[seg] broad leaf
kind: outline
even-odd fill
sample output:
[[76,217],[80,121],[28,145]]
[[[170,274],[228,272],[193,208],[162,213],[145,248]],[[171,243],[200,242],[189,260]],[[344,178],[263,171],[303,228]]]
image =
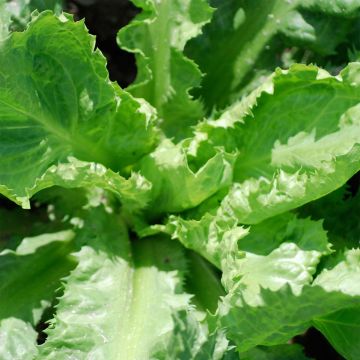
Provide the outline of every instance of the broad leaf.
[[360,353],[360,307],[356,307],[354,308],[344,309],[324,317],[318,318],[313,321],[316,328],[322,332],[337,351],[349,360],[356,360]]
[[137,242],[131,248],[125,227],[117,217],[96,209],[85,222],[85,226],[79,235],[78,241],[84,244],[80,251],[75,255],[79,264],[66,280],[64,294],[59,301],[54,318],[48,331],[48,339],[40,348],[40,358],[56,359],[74,356],[78,359],[86,359],[94,357],[98,359],[142,359],[149,358],[152,352],[161,351],[170,338],[174,324],[172,316],[179,310],[186,309],[189,299],[188,295],[177,293],[182,289],[177,273],[168,269],[172,266],[178,268],[178,260],[172,265],[173,255],[178,251],[175,246],[170,253],[168,247],[162,248],[162,240],[153,239]]
[[[305,219],[301,219],[289,214],[285,214],[251,227],[248,235],[238,241],[238,248],[245,253],[240,257],[234,252],[233,256],[223,254],[222,268],[223,272],[222,282],[227,289],[239,288],[245,301],[250,304],[261,304],[261,300],[258,296],[261,287],[275,291],[279,289],[285,284],[289,284],[294,293],[298,293],[304,285],[310,283],[322,255],[327,255],[331,252],[326,235],[321,223]],[[259,245],[259,238],[267,244],[263,250]],[[272,229],[267,232],[266,229]]]
[[109,191],[118,196],[126,207],[130,210],[137,210],[145,207],[149,201],[151,185],[145,178],[138,174],[133,173],[130,178],[126,179],[109,169],[100,164],[84,162],[71,157],[68,157],[67,162],[57,165],[53,165],[43,173],[41,177],[37,179],[34,185],[30,188],[25,188],[26,196],[20,197],[6,191],[5,195],[19,204],[24,208],[30,208],[29,200],[33,195],[42,190],[54,186],[60,186],[64,188],[77,188],[84,187],[89,189],[96,186]]
[[[250,96],[250,101],[244,100],[236,107],[234,106],[217,121],[206,122],[198,126],[197,138],[197,147],[218,146],[225,143],[227,151],[239,150],[234,172],[235,183],[229,193],[224,199],[218,211],[226,217],[235,217],[242,223],[250,224],[259,222],[267,218],[297,207],[325,195],[341,186],[360,169],[360,152],[359,148],[360,136],[360,109],[357,105],[360,99],[360,86],[358,82],[359,64],[354,62],[341,72],[341,77],[333,77],[313,66],[295,65],[288,71],[277,71],[272,79]],[[250,107],[245,110],[247,103]]]
[[[156,138],[152,128],[153,112],[145,102],[135,100],[109,81],[105,65],[105,60],[98,50],[94,51],[95,41],[87,32],[82,21],[75,23],[63,15],[56,17],[49,12],[45,12],[33,19],[26,32],[12,34],[4,43],[0,55],[0,125],[1,129],[0,140],[0,192],[13,199],[23,197],[26,204],[30,189],[36,187],[37,180],[42,177],[50,166],[63,162],[70,156],[101,163],[118,170],[132,163],[151,150]],[[136,152],[129,138],[136,137]]]
[[[271,290],[262,290],[258,292],[258,301],[254,304],[248,303],[243,294],[244,289],[241,284],[241,279],[230,291],[219,308],[219,316],[221,324],[227,328],[229,338],[236,342],[239,351],[245,351],[257,345],[277,345],[285,342],[295,335],[303,332],[311,325],[313,320],[347,307],[358,306],[360,302],[360,292],[357,285],[360,266],[358,251],[348,252],[346,259],[331,270],[324,270],[312,283],[294,291],[288,285],[281,288],[275,287]],[[287,272],[291,277],[302,271],[301,266],[294,272]]]

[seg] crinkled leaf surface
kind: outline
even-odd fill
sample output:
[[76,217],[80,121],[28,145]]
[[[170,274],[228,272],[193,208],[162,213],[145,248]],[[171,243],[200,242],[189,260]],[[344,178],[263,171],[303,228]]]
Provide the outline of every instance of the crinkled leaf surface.
[[[97,187],[108,190],[118,196],[129,210],[137,210],[146,206],[149,201],[151,185],[146,179],[137,173],[133,173],[130,178],[126,179],[111,170],[106,168],[102,164],[83,162],[69,156],[66,163],[51,166],[41,177],[37,179],[33,187],[27,189],[27,197],[15,197],[15,202],[20,202],[23,207],[28,207],[28,198],[42,190],[56,185],[65,188],[76,188],[83,187],[88,188]],[[11,195],[9,198],[14,199]]]
[[231,184],[232,178],[232,169],[236,157],[218,150],[217,154],[214,150],[206,154],[207,158],[200,166],[191,167],[191,157],[194,156],[196,160],[197,154],[192,152],[187,146],[186,141],[175,145],[169,140],[164,140],[155,151],[142,159],[139,166],[139,169],[142,175],[152,183],[151,198],[149,213],[152,216],[166,212],[179,212],[196,206],[222,188]]
[[201,74],[196,65],[182,54],[183,49],[187,41],[199,34],[202,26],[210,20],[212,11],[205,0],[148,0],[133,0],[134,4],[142,9],[142,13],[135,18],[131,23],[119,32],[118,41],[121,47],[136,54],[138,73],[134,84],[129,87],[129,91],[136,96],[146,99],[156,108],[163,121],[162,127],[168,135],[179,137],[187,131],[186,126],[194,124],[203,117],[202,107],[199,101],[194,101],[188,93],[191,88],[199,85]]
[[[358,104],[360,97],[359,77],[360,67],[358,63],[352,63],[341,72],[341,77],[333,77],[313,66],[295,65],[288,71],[279,71],[259,90],[250,96],[250,101],[244,100],[237,107],[233,106],[229,114],[224,113],[218,121],[211,121],[199,124],[197,138],[203,147],[225,144],[227,151],[239,150],[234,172],[234,184],[217,211],[227,217],[235,217],[242,223],[250,224],[258,222],[321,197],[343,185],[360,167],[360,153],[359,149],[360,135],[359,120],[360,116]],[[249,108],[245,110],[245,104],[249,104]]]
[[107,214],[99,209],[95,209],[85,221],[85,226],[79,234],[78,242],[85,244],[76,255],[79,264],[66,280],[64,295],[60,298],[55,317],[48,331],[48,340],[40,348],[40,359],[58,359],[74,356],[78,359],[142,359],[149,358],[152,352],[161,351],[167,343],[174,327],[172,316],[176,311],[185,309],[188,305],[189,295],[179,293],[181,286],[177,272],[168,269],[172,266],[178,268],[178,260],[172,264],[176,257],[171,256],[179,250],[173,242],[169,253],[169,246],[162,247],[162,241],[154,239],[137,241],[131,248],[124,225],[116,216]]
[[250,227],[249,234],[238,242],[238,245],[240,250],[260,255],[267,255],[274,250],[284,242],[291,242],[296,243],[302,250],[307,251],[316,250],[323,254],[331,253],[330,243],[329,245],[327,234],[323,227],[323,221],[315,221],[308,218],[299,218],[292,213],[288,212],[271,218],[264,221],[259,224]]
[[179,216],[170,216],[168,223],[162,230],[170,234],[173,238],[177,239],[186,247],[195,251],[200,254],[217,267],[221,269],[221,265],[224,254],[236,251],[238,247],[237,243],[239,239],[247,235],[248,231],[242,227],[238,226],[236,220],[232,221],[219,216],[207,214],[199,220],[186,220]]
[[[274,291],[281,288],[285,284],[289,284],[294,292],[298,293],[302,286],[311,282],[314,273],[321,257],[330,253],[330,247],[327,241],[326,233],[323,229],[321,223],[305,219],[296,218],[293,214],[285,214],[251,227],[248,235],[238,241],[238,248],[245,253],[239,256],[236,252],[229,255],[223,254],[222,268],[223,272],[222,282],[228,290],[236,286],[241,290],[244,300],[249,303],[261,303],[261,299],[256,298],[262,288],[268,288]],[[259,245],[259,237],[268,245],[263,250]],[[277,227],[267,233],[265,229],[270,229],[274,222],[278,223]]]
[[16,359],[29,360],[33,360],[37,354],[37,350],[35,345],[38,334],[30,324],[16,318],[13,317],[1,320],[0,321],[0,358],[4,360],[12,360]]
[[[253,304],[247,303],[246,297],[242,296],[244,290],[241,284],[241,278],[235,287],[233,287],[225,298],[219,309],[220,322],[228,329],[228,336],[235,341],[239,351],[245,351],[257,345],[276,345],[286,342],[293,336],[302,332],[309,327],[314,319],[327,315],[347,307],[359,306],[360,300],[360,294],[357,283],[359,278],[359,252],[354,250],[348,252],[344,261],[330,270],[323,270],[312,284],[304,285],[301,290],[294,293],[289,285],[271,290],[262,290],[258,293],[260,302]],[[286,273],[296,275],[299,271],[293,272]]]
[[209,332],[205,319],[202,324],[197,317],[198,317],[194,311],[179,311],[174,318],[174,330],[169,344],[166,349],[153,355],[154,359],[161,360],[174,359],[185,360],[189,359],[198,360],[203,360],[210,359],[214,360],[239,359],[235,352],[229,349],[228,343],[223,331],[219,331]]
[[11,19],[11,15],[6,6],[5,0],[1,0],[0,3],[0,43],[8,36],[9,30],[9,26]]
[[[132,163],[151,150],[156,137],[152,129],[153,111],[145,102],[135,100],[109,81],[105,65],[105,60],[98,50],[94,51],[95,40],[86,32],[83,22],[74,22],[63,15],[56,17],[49,12],[45,12],[34,18],[25,32],[12,34],[4,43],[0,55],[0,124],[1,128],[0,141],[0,191],[7,196],[27,198],[29,190],[51,165],[56,165],[60,162],[66,162],[67,157],[73,155],[81,159],[97,162],[117,170]],[[133,144],[136,140],[136,152]]]
[[209,113],[215,108],[222,109],[233,101],[239,99],[264,81],[264,76],[270,74],[277,65],[286,68],[293,62],[317,63],[330,68],[330,64],[334,59],[326,56],[336,53],[339,43],[344,48],[352,49],[356,40],[349,41],[356,26],[359,13],[359,1],[330,0],[318,1],[314,0],[304,1],[291,0],[287,1],[260,1],[234,0],[230,1],[212,0],[210,4],[216,8],[213,20],[204,27],[203,34],[190,41],[186,48],[187,55],[198,63],[201,70],[205,75],[200,88],[195,94],[203,100]]

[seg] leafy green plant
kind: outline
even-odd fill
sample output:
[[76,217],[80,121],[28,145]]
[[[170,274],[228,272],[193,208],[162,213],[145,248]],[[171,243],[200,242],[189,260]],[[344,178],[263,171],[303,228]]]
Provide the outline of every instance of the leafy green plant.
[[[28,13],[35,9],[54,8],[59,2],[30,6],[15,14],[7,2],[0,3],[0,193],[21,207],[16,208],[4,199],[0,220],[0,359],[307,359],[300,346],[289,341],[314,325],[347,360],[360,358],[360,260],[358,210],[358,194],[346,191],[346,182],[360,170],[360,63],[355,61],[357,44],[353,38],[360,14],[359,1],[253,1],[162,0],[132,0],[142,11],[130,24],[118,32],[119,46],[135,54],[138,70],[136,80],[125,90],[109,80],[105,60],[82,21],[75,22],[69,14],[48,11]],[[18,32],[19,15],[27,23],[25,31]],[[343,58],[334,55],[339,47],[347,49]],[[37,324],[46,324],[45,339]],[[327,68],[303,64],[311,60]]]

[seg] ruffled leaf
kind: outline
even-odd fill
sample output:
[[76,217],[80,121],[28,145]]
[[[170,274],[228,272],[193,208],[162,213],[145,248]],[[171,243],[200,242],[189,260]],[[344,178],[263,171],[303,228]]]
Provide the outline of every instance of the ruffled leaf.
[[188,93],[190,89],[199,85],[201,74],[196,65],[182,54],[186,42],[200,33],[201,27],[210,20],[212,11],[205,0],[177,0],[173,1],[165,0],[157,1],[133,0],[134,4],[142,9],[142,13],[135,18],[129,25],[119,31],[118,38],[118,43],[125,50],[135,53],[138,67],[138,73],[135,82],[128,88],[131,93],[148,101],[158,110],[159,116],[163,119],[162,127],[169,136],[180,137],[188,131],[187,126],[194,124],[203,117],[202,107],[199,101],[194,101]]
[[[217,146],[225,143],[227,151],[239,151],[234,172],[235,183],[218,210],[225,217],[237,218],[241,223],[252,224],[294,208],[321,197],[343,185],[348,179],[360,169],[360,113],[360,109],[357,105],[360,99],[360,89],[358,81],[359,63],[353,63],[343,70],[340,77],[333,77],[313,66],[295,65],[288,71],[277,71],[272,79],[273,84],[272,88],[267,84],[250,97],[249,108],[245,111],[243,102],[239,104],[239,109],[232,107],[229,114],[224,113],[220,120],[201,124],[197,133],[198,147]],[[239,116],[231,119],[231,114]]]
[[[117,217],[96,209],[85,222],[85,226],[79,235],[78,241],[84,244],[80,251],[75,255],[79,264],[66,280],[64,295],[60,298],[55,317],[48,330],[48,339],[40,348],[40,358],[53,359],[72,357],[83,359],[94,357],[98,359],[140,359],[149,358],[152,353],[164,349],[170,338],[174,325],[172,317],[177,311],[187,309],[189,296],[181,293],[181,285],[176,271],[171,271],[172,258],[171,253],[162,251],[162,241],[154,239],[138,241],[131,248],[125,227]],[[176,252],[176,248],[172,247],[172,255]],[[172,264],[177,268],[178,262]]]
[[[240,281],[230,291],[219,308],[220,323],[228,329],[227,334],[236,344],[240,351],[245,351],[257,345],[264,345],[268,346],[280,344],[285,342],[295,335],[301,333],[311,326],[313,320],[348,307],[358,306],[360,302],[360,293],[357,284],[360,272],[359,251],[351,251],[346,254],[346,259],[331,270],[323,270],[312,284],[305,285],[301,288],[293,291],[289,285],[268,290],[258,290],[258,303],[252,304],[243,295],[243,288]],[[267,271],[271,271],[270,267]]]
[[0,192],[11,198],[28,197],[27,193],[46,172],[50,166],[65,162],[69,156],[100,163],[118,170],[134,162],[151,150],[156,140],[156,136],[152,127],[154,116],[153,110],[143,101],[134,99],[109,81],[104,58],[98,50],[94,51],[95,41],[87,32],[82,22],[74,22],[64,15],[56,17],[49,12],[44,12],[33,19],[26,31],[21,33],[14,33],[4,42],[0,56],[0,129]]
[[214,360],[237,359],[239,358],[232,347],[231,349],[225,336],[223,331],[217,331],[211,332],[208,327],[204,319],[201,324],[194,311],[181,311],[174,318],[174,322],[175,326],[171,340],[169,344],[165,350],[158,352],[153,355],[153,358],[158,360],[177,359],[184,359],[201,360],[210,359]]
[[140,162],[139,169],[141,173],[152,185],[149,215],[154,216],[166,212],[178,212],[195,207],[221,189],[231,184],[232,178],[232,170],[235,159],[234,155],[228,154],[220,150],[216,152],[213,150],[206,154],[201,154],[205,159],[203,163],[197,164],[197,153],[188,148],[187,140],[176,145],[169,140],[164,140],[157,149],[146,157]]
[[145,207],[149,201],[151,185],[145,178],[138,174],[133,173],[131,177],[126,179],[111,170],[107,169],[102,164],[91,163],[80,161],[74,158],[69,157],[66,162],[57,165],[53,165],[43,173],[43,175],[37,179],[34,185],[30,188],[25,188],[25,196],[20,197],[10,192],[4,192],[9,198],[19,204],[24,208],[30,208],[29,200],[33,195],[42,190],[54,186],[60,186],[64,188],[77,188],[82,187],[86,188],[99,187],[113,193],[119,197],[127,209],[135,211]]

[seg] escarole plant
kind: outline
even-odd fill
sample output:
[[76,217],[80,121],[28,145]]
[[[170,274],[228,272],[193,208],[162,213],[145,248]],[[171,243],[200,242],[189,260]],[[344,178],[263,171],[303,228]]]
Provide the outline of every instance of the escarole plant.
[[[346,184],[360,169],[360,64],[356,60],[354,25],[359,23],[360,4],[356,1],[213,0],[132,0],[142,11],[117,35],[119,46],[135,54],[138,71],[135,81],[125,90],[109,80],[105,59],[82,22],[49,5],[54,11],[35,11],[29,19],[29,10],[44,9],[35,5],[17,13],[8,3],[0,2],[0,189],[2,206],[0,212],[0,358],[6,360],[55,359],[135,360],[154,359],[307,359],[302,348],[291,340],[311,327],[317,328],[344,358],[354,360],[360,357],[360,301],[359,194],[354,184],[350,192]],[[336,47],[342,45],[352,49],[347,58],[333,60]],[[311,61],[327,68],[302,64]],[[19,32],[19,20],[28,25]],[[340,27],[334,36],[331,28]]]

